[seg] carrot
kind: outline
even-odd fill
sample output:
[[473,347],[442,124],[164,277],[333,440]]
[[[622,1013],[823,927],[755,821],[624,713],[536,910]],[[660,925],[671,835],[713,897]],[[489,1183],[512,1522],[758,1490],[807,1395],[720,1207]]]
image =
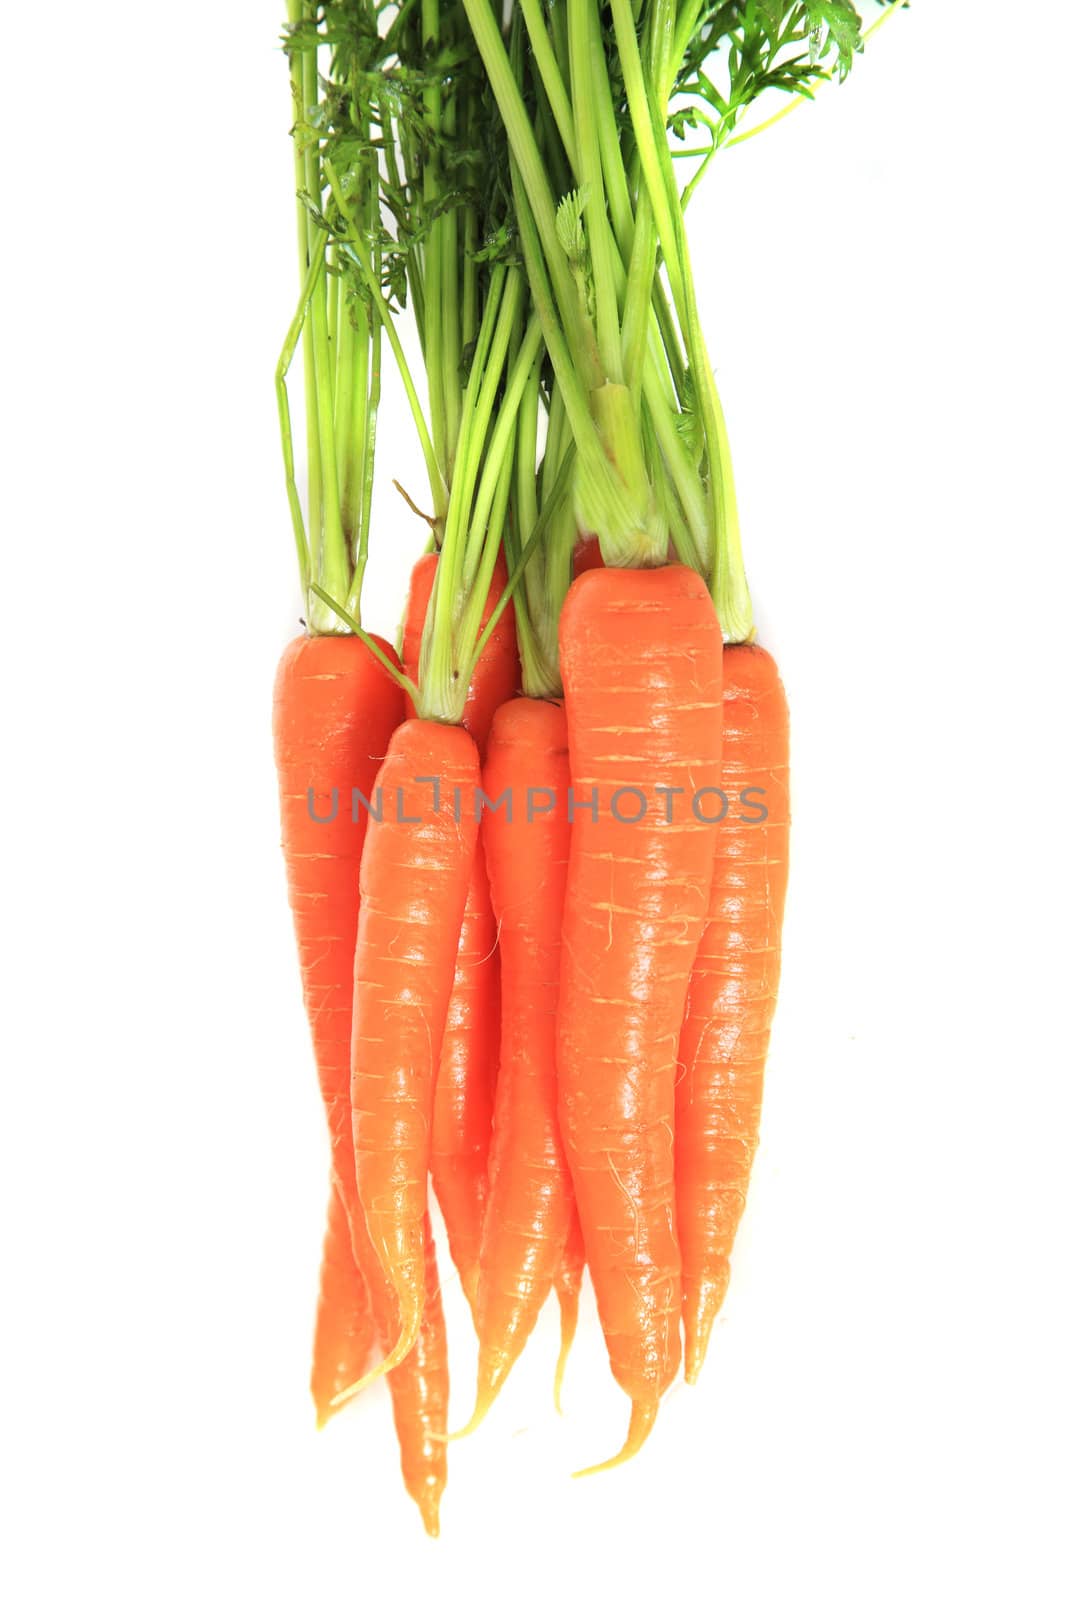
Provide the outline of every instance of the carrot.
[[330,1192],[320,1274],[320,1287],[314,1335],[311,1386],[319,1428],[335,1414],[335,1403],[339,1395],[361,1378],[367,1369],[375,1338],[366,1282],[354,1258],[347,1216],[338,1184],[331,1179]]
[[[500,972],[497,936],[480,838],[468,894],[434,1100],[430,1173],[445,1224],[451,1254],[472,1312],[476,1306],[478,1262],[483,1217],[488,1187],[488,1154],[500,1041]],[[516,692],[519,673],[514,606],[508,605],[473,671],[462,720],[484,756],[490,725],[497,707]],[[403,662],[408,675],[417,685],[425,620],[440,557],[433,551],[414,564],[403,633]],[[482,623],[490,618],[506,583],[505,563],[496,561]]]
[[708,800],[699,792],[717,786],[721,720],[721,633],[703,580],[686,567],[668,566],[656,569],[590,571],[575,581],[562,607],[560,649],[576,806],[563,922],[558,1061],[561,1124],[592,1279],[613,1374],[632,1402],[628,1441],[608,1466],[633,1456],[649,1434],[662,1395],[680,1365],[680,1259],[674,1224],[674,1094],[677,1050],[690,972],[703,929],[712,876],[714,829],[697,819]]
[[352,807],[352,790],[371,795],[391,737],[402,716],[402,692],[360,640],[343,634],[298,637],[283,652],[274,691],[274,748],[280,788],[282,840],[305,1002],[334,1155],[347,1207],[354,1195],[350,1167],[349,1042],[356,929],[359,863],[367,827],[366,810]]
[[[439,1506],[447,1480],[447,1421],[449,1390],[446,1332],[433,1241],[428,1218],[424,1218],[420,1243],[424,1265],[425,1295],[417,1337],[408,1356],[387,1372],[405,1487],[418,1507],[427,1533],[436,1538],[439,1532]],[[354,1217],[353,1248],[364,1273],[374,1322],[383,1348],[392,1349],[401,1333],[396,1297],[376,1256],[362,1210]]]
[[[389,1349],[396,1338],[396,1315],[369,1239],[357,1193],[349,1077],[360,858],[367,829],[367,809],[358,803],[353,813],[353,789],[372,802],[386,746],[402,712],[402,692],[362,643],[349,636],[326,635],[293,641],[283,656],[275,693],[275,742],[282,799],[283,840],[308,1013],[332,1143],[333,1175],[311,1382],[320,1425],[364,1377],[374,1332],[365,1319],[368,1296],[378,1338]],[[447,1427],[447,1378],[444,1333],[430,1243],[426,1305],[411,1356],[389,1377],[404,1478],[430,1532],[436,1532],[439,1502],[445,1481],[443,1434]],[[333,821],[313,822],[308,790],[313,790],[315,814]],[[341,1230],[338,1206],[347,1217],[348,1239]],[[377,641],[395,662],[391,647]]]
[[[362,642],[352,636],[322,635],[295,638],[282,655],[274,691],[274,746],[280,788],[282,840],[305,1002],[331,1144],[331,1157],[338,1198],[349,1218],[357,1203],[349,1086],[349,1063],[359,863],[367,825],[366,811],[351,812],[353,790],[370,795],[391,735],[402,714],[402,691]],[[353,1267],[329,1229],[320,1280],[320,1306],[325,1307],[323,1337],[332,1345],[338,1325],[359,1316],[359,1292],[353,1281]],[[347,1385],[330,1376],[331,1359],[317,1341],[313,1356],[312,1386],[320,1422],[324,1420],[321,1395],[329,1401]],[[391,647],[378,640],[384,651],[395,661]]]
[[380,775],[380,809],[371,815],[360,871],[361,899],[356,953],[351,1068],[351,1090],[357,1181],[371,1245],[397,1301],[398,1335],[383,1364],[362,1383],[400,1363],[416,1341],[426,1293],[423,1240],[434,1082],[442,1044],[477,833],[472,795],[480,775],[476,746],[462,727],[425,720],[410,720],[395,731]]
[[485,812],[482,825],[493,903],[500,926],[502,973],[501,1061],[490,1155],[489,1193],[482,1240],[477,1315],[480,1351],[474,1426],[486,1412],[526,1342],[560,1268],[574,1213],[573,1195],[561,1144],[557,1113],[556,1027],[562,912],[570,839],[566,802],[568,775],[566,719],[561,705],[544,700],[516,699],[501,707],[493,721],[484,779],[486,791],[500,808]]
[[756,645],[731,645],[723,653],[723,788],[730,806],[720,826],[708,918],[691,977],[679,1055],[676,1146],[678,1222],[682,1269],[686,1380],[694,1383],[705,1358],[711,1327],[728,1287],[730,1254],[746,1198],[750,1172],[758,1140],[764,1068],[777,995],[781,953],[780,938],[788,868],[788,710],[773,657]]
[[500,1050],[500,968],[496,920],[492,908],[484,853],[480,837],[475,849],[434,1098],[430,1167],[434,1189],[445,1224],[450,1252],[472,1313],[476,1307],[480,1244],[488,1187],[489,1151]]

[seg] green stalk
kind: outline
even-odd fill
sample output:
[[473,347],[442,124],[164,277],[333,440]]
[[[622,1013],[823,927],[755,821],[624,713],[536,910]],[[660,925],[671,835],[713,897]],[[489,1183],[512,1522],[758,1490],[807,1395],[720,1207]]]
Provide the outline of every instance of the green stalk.
[[572,364],[564,330],[556,316],[536,225],[517,166],[513,167],[513,190],[530,290],[574,438],[578,459],[578,497],[585,514],[586,527],[599,533],[613,555],[629,556],[633,534],[632,506],[617,472],[605,455],[601,436],[591,413],[588,396]]
[[[369,390],[364,411],[361,457],[362,463],[362,491],[354,565],[353,583],[349,596],[350,607],[354,610],[357,621],[361,621],[361,605],[362,587],[369,554],[369,540],[377,433],[377,420],[381,394],[381,337],[382,325],[380,317],[372,310],[370,314],[371,330]],[[380,271],[380,258],[375,265]]]
[[336,334],[334,397],[335,404],[334,427],[339,446],[339,480],[342,525],[350,542],[355,522],[352,498],[358,499],[362,467],[358,451],[357,393],[361,393],[360,374],[362,367],[365,387],[366,328],[361,304],[350,305],[344,280],[339,270],[336,275],[339,286],[338,322]]
[[575,126],[567,87],[545,25],[539,0],[521,0],[521,9],[531,49],[556,125],[563,148],[572,171],[577,172],[578,164]]
[[451,528],[465,527],[475,488],[475,483],[495,396],[507,355],[508,344],[518,311],[522,292],[521,273],[516,269],[497,265],[492,271],[484,314],[464,398],[449,511]]
[[[519,537],[519,548],[525,545],[537,522],[537,437],[540,406],[540,375],[536,363],[530,371],[520,405],[517,424],[515,458],[513,475],[514,493],[514,515]],[[543,560],[535,559],[527,568],[525,588],[532,612],[538,610],[543,600]]]
[[326,242],[325,235],[321,235],[305,276],[297,309],[289,328],[275,371],[275,385],[279,416],[286,487],[299,565],[301,594],[306,597],[311,575],[311,557],[296,480],[290,411],[286,381],[290,366],[306,322],[308,305],[317,275],[321,272]]
[[[424,269],[425,333],[424,359],[428,383],[432,437],[448,486],[452,480],[448,443],[447,405],[445,395],[446,360],[442,345],[443,324],[449,310],[442,302],[442,237],[441,218],[430,224],[425,247]],[[440,45],[440,23],[439,0],[421,0],[422,47],[427,56]],[[432,215],[440,194],[437,150],[432,148],[425,162],[423,174],[423,202],[425,214]],[[441,91],[439,82],[430,82],[424,94],[425,115],[432,136],[439,136],[441,129]]]
[[443,522],[448,504],[447,492],[409,366],[390,311],[379,284],[365,242],[355,233],[345,239],[344,249],[361,268],[365,282],[378,309],[383,327],[397,365],[419,439],[430,484],[435,518]]
[[485,517],[484,541],[475,580],[470,587],[468,601],[463,610],[461,622],[456,634],[456,686],[461,695],[460,705],[465,704],[475,661],[475,649],[502,540],[503,529],[509,506],[512,469],[515,451],[515,432],[513,424],[507,431],[499,455],[499,467],[492,490],[487,493],[488,506]]
[[495,15],[488,0],[462,0],[508,135],[511,151],[521,177],[560,314],[563,331],[571,350],[578,351],[582,346],[582,332],[569,264],[556,233],[556,206],[526,108],[513,75]]
[[583,216],[588,234],[596,301],[596,328],[602,367],[606,380],[617,385],[623,378],[622,348],[615,289],[610,234],[601,163],[598,122],[596,112],[592,57],[600,48],[599,21],[589,0],[569,0],[571,19],[571,80],[574,99],[575,138],[578,161],[577,178],[586,201]]
[[[743,568],[732,466],[725,431],[725,422],[698,322],[693,281],[680,203],[663,126],[653,124],[629,0],[610,0],[616,37],[637,147],[674,298],[682,323],[683,337],[695,386],[701,426],[709,452],[709,489],[713,520],[711,587],[725,638],[731,641],[748,639],[752,632],[751,603]],[[671,181],[665,180],[664,161]]]
[[478,272],[473,258],[477,247],[476,220],[473,209],[468,207],[465,212],[464,224],[465,228],[463,258],[462,325],[462,347],[464,351],[475,341],[478,322]]
[[[453,721],[463,660],[463,650],[456,651],[457,612],[472,610],[477,601],[470,591],[491,506],[504,467],[498,441],[500,418],[483,463],[482,459],[513,327],[521,305],[522,279],[518,269],[508,268],[500,296],[500,307],[484,359],[484,368],[473,369],[465,392],[457,467],[457,480],[449,505],[432,602],[432,624],[425,632],[420,680],[425,685],[424,702],[435,709],[431,713]],[[480,463],[481,477],[475,502],[475,477]],[[505,446],[514,426],[513,414],[510,428],[502,435]],[[470,595],[470,606],[462,605]]]
[[473,584],[476,571],[484,568],[483,546],[496,493],[503,478],[510,480],[510,465],[505,469],[506,454],[514,448],[514,435],[519,408],[528,379],[541,348],[542,338],[539,322],[534,316],[528,326],[496,416],[485,458],[479,490],[470,519],[465,542],[463,576],[464,584]]
[[[311,345],[313,350],[314,389],[319,451],[319,487],[322,509],[322,542],[318,552],[317,575],[330,593],[347,593],[349,580],[348,551],[341,520],[336,449],[333,422],[332,366],[328,338],[325,274],[320,274],[310,296],[309,311]],[[305,190],[316,204],[321,201],[321,177],[317,140],[309,139],[304,152]],[[302,88],[305,117],[317,104],[317,54],[310,49],[302,55],[303,79]],[[328,620],[317,617],[313,620],[317,629],[321,620],[325,629]]]
[[[321,459],[319,445],[314,351],[310,340],[304,337],[303,348],[305,415],[308,462],[308,502],[307,535],[309,569],[318,570],[321,535]],[[311,266],[310,230],[308,214],[300,196],[305,186],[305,161],[300,142],[307,115],[304,93],[304,54],[300,53],[290,60],[294,135],[294,163],[296,192],[298,256],[302,284],[307,284]],[[304,0],[287,0],[288,22],[295,28],[310,15]],[[307,582],[304,578],[301,591],[307,597]],[[310,612],[310,599],[306,598],[305,603]]]
[[[462,312],[457,317],[457,309],[461,303],[459,264],[459,248],[456,207],[451,206],[439,222],[440,235],[441,293],[443,386],[444,390],[446,438],[445,449],[446,477],[451,481],[457,445],[462,394],[460,367],[460,323]],[[444,109],[443,130],[445,138],[454,141],[456,129],[456,100],[453,94]]]

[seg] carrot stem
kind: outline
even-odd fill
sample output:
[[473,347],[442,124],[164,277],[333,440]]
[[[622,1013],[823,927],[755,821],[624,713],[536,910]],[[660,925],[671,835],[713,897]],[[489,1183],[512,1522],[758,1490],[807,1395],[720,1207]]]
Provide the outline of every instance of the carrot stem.
[[317,584],[313,583],[310,587],[312,593],[328,607],[346,626],[348,630],[361,640],[407,695],[417,702],[419,692],[416,686],[406,674],[400,671],[382,648],[373,635],[365,632],[350,612],[338,601]]

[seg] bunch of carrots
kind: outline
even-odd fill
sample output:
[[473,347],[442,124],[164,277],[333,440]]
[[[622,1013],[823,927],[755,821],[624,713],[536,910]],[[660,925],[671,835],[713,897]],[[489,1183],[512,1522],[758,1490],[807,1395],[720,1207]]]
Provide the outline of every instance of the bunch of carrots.
[[[480,1343],[474,1428],[499,1392],[551,1295],[561,1307],[560,1384],[587,1265],[613,1374],[630,1402],[629,1432],[609,1467],[637,1453],[680,1369],[695,1383],[724,1297],[758,1135],[764,1070],[778,983],[788,847],[788,716],[777,665],[755,641],[725,423],[703,335],[684,215],[714,154],[768,125],[850,66],[866,35],[848,0],[554,0],[408,0],[290,0],[285,42],[291,69],[300,297],[276,373],[282,445],[306,621],[277,670],[274,728],[289,895],[333,1161],[311,1379],[319,1422],[379,1377],[390,1385],[404,1482],[435,1535],[449,1442],[447,1349],[428,1199],[431,1183]],[[362,625],[362,579],[388,519],[372,500],[384,349],[396,362],[423,456],[428,549],[415,565],[397,649]],[[302,376],[306,450],[299,481],[288,386],[295,363]],[[744,123],[753,102],[772,90],[787,99],[763,124]]]

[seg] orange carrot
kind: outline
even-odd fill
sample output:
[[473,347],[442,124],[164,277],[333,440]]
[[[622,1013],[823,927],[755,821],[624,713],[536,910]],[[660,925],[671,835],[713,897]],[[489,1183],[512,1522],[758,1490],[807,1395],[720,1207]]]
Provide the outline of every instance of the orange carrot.
[[[349,1088],[349,1063],[359,863],[367,825],[365,811],[352,812],[352,791],[371,795],[390,738],[402,715],[402,692],[362,642],[352,636],[324,635],[297,638],[286,648],[279,665],[274,691],[274,743],[281,802],[282,840],[307,1013],[331,1142],[334,1182],[348,1218],[357,1205]],[[335,1319],[348,1302],[351,1316],[358,1314],[351,1264],[338,1247],[324,1253],[320,1294]],[[315,1346],[312,1383],[321,1422],[324,1415],[318,1396],[339,1391]],[[377,641],[395,662],[392,647]]]
[[482,828],[494,906],[500,926],[502,974],[501,1057],[490,1156],[489,1194],[482,1240],[477,1316],[480,1349],[475,1423],[484,1415],[526,1342],[560,1268],[574,1213],[573,1194],[562,1149],[557,1112],[556,1028],[562,912],[570,837],[567,813],[568,764],[566,719],[561,705],[545,700],[514,699],[499,709],[493,722],[484,779],[486,791],[499,807],[484,814]]
[[576,805],[564,912],[559,1011],[560,1120],[591,1274],[613,1374],[632,1402],[629,1437],[613,1464],[636,1453],[652,1428],[660,1398],[680,1365],[680,1259],[674,1223],[674,1096],[677,1050],[690,972],[705,920],[712,875],[715,829],[698,818],[717,815],[704,791],[717,787],[721,730],[721,636],[714,608],[702,579],[687,568],[672,565],[656,569],[602,569],[583,574],[570,589],[560,619],[560,650]]
[[351,1088],[357,1181],[372,1248],[397,1299],[398,1337],[378,1371],[386,1371],[406,1357],[417,1336],[426,1293],[423,1237],[434,1085],[442,1044],[477,833],[473,800],[480,773],[476,746],[463,728],[424,720],[404,722],[394,734],[380,776],[381,804],[370,820],[360,871],[361,899],[356,954],[351,1069]]
[[354,1258],[347,1215],[337,1182],[331,1180],[329,1201],[320,1272],[320,1288],[314,1334],[311,1389],[320,1428],[335,1414],[334,1404],[339,1395],[361,1378],[367,1369],[375,1337],[366,1282]]
[[481,837],[475,849],[434,1096],[430,1167],[434,1190],[445,1224],[451,1255],[472,1313],[476,1305],[480,1243],[488,1188],[489,1151],[500,1050],[500,966],[496,921],[491,902]]
[[[405,1486],[418,1507],[427,1533],[436,1538],[439,1532],[439,1505],[447,1480],[447,1423],[449,1388],[446,1333],[433,1241],[428,1218],[424,1218],[420,1247],[423,1256],[425,1293],[418,1335],[408,1356],[387,1372]],[[365,1276],[374,1322],[384,1349],[392,1349],[402,1333],[395,1297],[375,1253],[362,1211],[357,1211],[353,1236],[354,1250]]]
[[371,796],[391,737],[402,716],[402,692],[366,647],[352,636],[324,635],[297,638],[284,651],[277,675],[274,700],[274,738],[281,799],[282,838],[306,1007],[334,1155],[347,1207],[354,1193],[350,1168],[349,1048],[359,864],[367,827],[366,810],[352,807],[352,790]]
[[[488,1158],[500,1040],[500,969],[495,916],[492,911],[482,845],[479,838],[468,894],[434,1100],[430,1173],[445,1224],[451,1254],[472,1312],[476,1304],[479,1248],[488,1184]],[[490,723],[498,705],[515,693],[519,678],[514,607],[508,605],[473,671],[463,721],[484,756]],[[418,561],[412,571],[403,639],[404,669],[417,684],[424,623],[439,558],[432,552]],[[497,561],[482,623],[492,614],[507,579],[503,562]]]
[[730,808],[720,826],[708,919],[693,969],[679,1055],[676,1148],[678,1223],[682,1268],[686,1379],[694,1383],[705,1357],[711,1328],[728,1286],[730,1254],[745,1201],[758,1136],[764,1069],[780,973],[780,940],[788,867],[788,710],[773,657],[756,645],[731,645],[723,653],[723,786]]

